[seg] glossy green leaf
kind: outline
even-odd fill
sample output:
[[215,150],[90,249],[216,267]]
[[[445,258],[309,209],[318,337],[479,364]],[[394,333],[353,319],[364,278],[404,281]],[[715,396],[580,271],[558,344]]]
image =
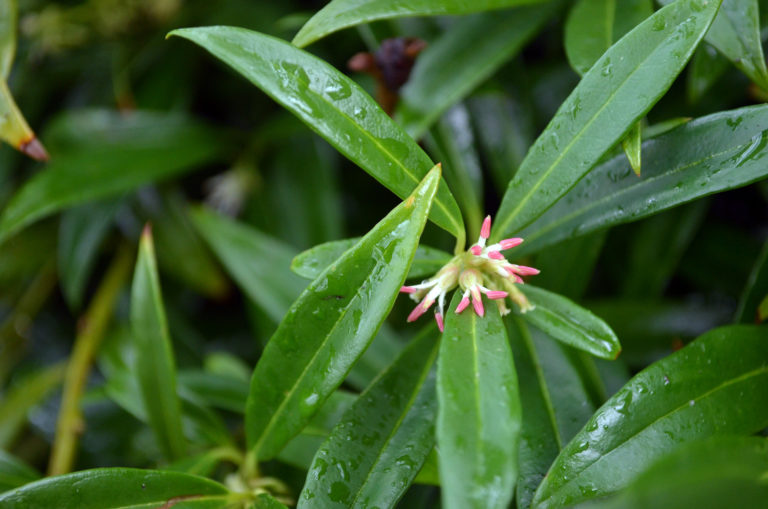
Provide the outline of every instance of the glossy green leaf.
[[527,284],[518,286],[535,308],[521,315],[524,319],[554,338],[567,344],[601,358],[610,359],[615,359],[621,351],[621,346],[615,333],[603,320],[563,296]]
[[625,490],[615,497],[592,504],[578,506],[599,509],[642,509],[662,506],[666,509],[687,509],[693,507],[705,507],[709,509],[753,508],[764,507],[768,497],[768,485],[765,481],[768,470],[768,442],[765,438],[749,437],[714,437],[708,440],[694,442],[683,446],[656,462]]
[[235,281],[248,296],[277,323],[282,319],[290,303],[297,297],[306,284],[289,271],[288,266],[296,251],[278,240],[264,234],[251,227],[233,220],[206,208],[193,208],[190,216],[194,225]]
[[523,414],[519,454],[519,473],[516,496],[517,508],[526,509],[530,506],[536,488],[544,477],[551,463],[565,445],[587,421],[595,410],[577,366],[579,359],[576,353],[517,318],[507,319],[508,333],[518,377],[526,382],[519,387]]
[[[764,90],[768,90],[768,73],[763,52],[760,27],[758,0],[723,0],[722,5],[711,27],[706,36],[706,41],[717,49],[754,82]],[[663,4],[668,4],[673,0],[659,0]]]
[[62,136],[62,132],[76,131],[62,146],[51,146],[52,162],[42,171],[30,178],[12,198],[0,216],[0,243],[30,223],[68,207],[89,201],[114,196],[149,182],[175,176],[196,166],[209,162],[222,152],[223,146],[218,135],[207,127],[178,114],[135,112],[128,114],[98,110],[69,113],[59,118],[51,128],[51,136]]
[[239,379],[234,377],[194,370],[178,372],[178,379],[179,390],[180,394],[189,393],[196,399],[202,401],[207,405],[243,414],[248,393],[248,381]]
[[344,382],[353,388],[362,391],[368,387],[372,381],[398,357],[405,344],[394,330],[385,322],[366,351],[356,362]]
[[447,509],[491,508],[506,508],[511,501],[518,472],[518,450],[522,418],[517,376],[504,324],[495,305],[487,305],[483,319],[470,310],[456,315],[455,309],[461,297],[457,291],[447,313],[444,333],[441,340],[437,371],[438,419],[436,428],[443,504]]
[[702,43],[696,51],[691,62],[686,80],[686,89],[689,102],[696,103],[706,96],[709,91],[717,81],[726,71],[729,67],[729,61],[723,56],[712,46],[706,43]]
[[28,374],[7,390],[0,401],[0,448],[5,449],[9,448],[27,420],[27,414],[34,407],[42,402],[44,398],[48,396],[52,390],[59,386],[63,381],[65,368],[64,364],[57,364],[33,372]]
[[[420,54],[407,83],[401,90],[401,96],[395,115],[409,134],[415,138],[420,138],[435,120],[452,105],[456,104],[490,76],[503,64],[514,56],[541,28],[546,21],[557,12],[558,1],[539,6],[526,6],[499,12],[480,14],[460,20]],[[476,5],[480,2],[465,5]]]
[[220,484],[210,480],[177,472],[119,468],[100,468],[44,479],[0,495],[0,506],[9,509],[22,509],[52,507],[63,509],[111,509],[170,506],[178,508],[225,508],[236,499]]
[[667,90],[686,63],[715,16],[721,0],[681,0],[658,11],[615,44],[597,61],[562,105],[548,126],[538,139],[509,185],[496,218],[496,226],[493,240],[518,232],[539,217],[582,178],[594,165],[655,103]]
[[[3,121],[0,125],[0,140],[4,141],[22,152],[28,153],[33,144],[36,139],[35,135],[17,105],[7,84],[4,79],[0,79],[0,117]],[[38,159],[44,159],[47,157],[43,156],[32,156]]]
[[436,166],[407,200],[393,210],[351,249],[315,279],[293,305],[269,342],[254,371],[246,412],[246,430],[249,448],[259,460],[265,460],[275,456],[288,440],[298,433],[348,373],[354,362],[367,347],[392,307],[412,260],[440,179],[440,167]]
[[[291,270],[300,276],[309,279],[314,279],[361,239],[357,237],[324,243],[305,251],[294,257],[291,263]],[[408,279],[431,276],[453,257],[450,253],[427,246],[419,246],[408,274]]]
[[0,449],[0,493],[1,493],[34,481],[41,477],[37,471],[19,459],[5,451]]
[[768,366],[765,361],[768,351],[768,341],[764,328],[751,326],[732,326],[713,330],[677,352],[643,370],[599,409],[586,425],[561,452],[535,495],[534,508],[560,507],[607,495],[623,488],[657,459],[681,443],[716,435],[750,434],[768,426]]
[[16,0],[0,0],[0,81],[6,81],[9,75],[16,51],[16,35],[17,13],[18,9]]
[[768,294],[768,242],[766,242],[754,265],[740,299],[738,307],[734,321],[738,323],[748,323],[756,321],[761,321],[761,314],[759,310],[762,301]]
[[186,446],[182,432],[180,403],[176,394],[176,369],[161,292],[151,232],[146,227],[141,238],[132,287],[131,302],[131,320],[132,334],[135,350],[134,369],[140,392],[140,397],[159,446],[167,458],[176,459],[184,454]]
[[[353,81],[322,60],[283,41],[253,31],[230,27],[208,27],[176,30],[170,33],[195,42],[232,67],[318,133],[339,151],[400,197],[407,197],[433,165],[429,158],[407,134],[389,118],[368,94]],[[464,239],[463,222],[457,205],[446,184],[441,182],[430,217],[438,225],[459,238]]]
[[533,223],[517,233],[527,241],[515,250],[520,254],[532,252],[558,241],[610,226],[635,220],[706,195],[743,186],[765,177],[768,171],[763,159],[768,152],[768,106],[761,105],[715,114],[692,121],[656,138],[646,141],[643,146],[643,177],[639,180],[621,155],[595,168],[556,204]]
[[412,482],[434,445],[434,424],[436,409],[433,364],[438,351],[437,331],[431,326],[425,333],[413,340],[393,364],[362,394],[345,414],[316,454],[298,501],[297,508],[328,507],[393,507]]
[[58,269],[62,290],[71,308],[79,309],[82,303],[83,294],[101,245],[108,232],[118,208],[121,203],[118,199],[110,202],[87,204],[70,210],[63,214],[59,229],[57,254],[58,264]]
[[383,0],[332,0],[303,26],[291,42],[298,47],[303,47],[338,30],[377,20],[394,18],[437,15],[462,15],[529,4],[541,3],[546,0],[479,0],[471,3],[461,0],[413,0],[406,2]]
[[622,141],[622,147],[634,172],[638,177],[641,176],[641,170],[642,158],[641,154],[642,148],[642,126],[641,122],[637,122],[630,130],[626,137]]
[[604,53],[618,40],[653,13],[653,4],[651,0],[579,0],[571,9],[565,24],[564,44],[568,60],[572,68],[581,75],[585,74]]
[[327,439],[333,429],[347,410],[354,404],[358,395],[342,390],[335,390],[300,433],[290,440],[276,457],[281,461],[294,466],[303,470],[310,470],[316,452]]

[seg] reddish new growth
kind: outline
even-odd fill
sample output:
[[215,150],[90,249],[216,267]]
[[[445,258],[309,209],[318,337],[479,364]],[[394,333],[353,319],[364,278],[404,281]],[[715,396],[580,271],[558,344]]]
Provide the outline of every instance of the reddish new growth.
[[436,302],[435,318],[441,333],[444,328],[444,311],[446,294],[451,291],[458,285],[463,293],[462,298],[456,309],[456,313],[462,313],[471,303],[476,314],[482,318],[485,313],[482,295],[496,302],[501,314],[506,316],[510,311],[504,302],[507,297],[517,303],[523,313],[533,308],[525,296],[515,285],[524,283],[522,276],[536,275],[540,271],[534,268],[509,263],[501,252],[512,248],[523,242],[523,238],[509,238],[488,246],[486,244],[491,232],[491,217],[487,216],[484,221],[478,241],[467,251],[456,256],[431,278],[418,285],[401,287],[401,292],[410,294],[412,299],[419,303],[409,315],[408,322],[414,321],[422,315]]

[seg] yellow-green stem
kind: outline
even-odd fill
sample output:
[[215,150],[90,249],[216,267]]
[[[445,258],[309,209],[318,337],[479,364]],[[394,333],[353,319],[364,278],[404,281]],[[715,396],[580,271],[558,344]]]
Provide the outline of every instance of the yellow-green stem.
[[91,365],[113,313],[114,306],[121,290],[130,276],[134,255],[130,248],[123,246],[119,250],[100,285],[79,325],[73,349],[66,371],[61,406],[57,422],[56,433],[48,471],[49,475],[59,475],[69,472],[72,468],[79,439],[83,426],[80,401],[91,369]]

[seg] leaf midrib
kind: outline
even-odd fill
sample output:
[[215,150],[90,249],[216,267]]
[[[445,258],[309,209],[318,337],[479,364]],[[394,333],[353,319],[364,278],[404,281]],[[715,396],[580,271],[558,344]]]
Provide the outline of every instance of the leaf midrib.
[[[583,134],[596,120],[608,106],[614,98],[623,88],[630,79],[647,63],[650,58],[656,54],[661,46],[672,39],[672,32],[658,42],[653,49],[626,77],[605,100],[597,111],[583,126],[574,136],[549,167],[535,183],[533,187],[526,193],[516,206],[505,219],[502,219],[502,226],[497,231],[506,234],[510,223],[516,216],[524,205],[529,201],[533,194],[537,191],[544,181],[554,170],[560,162],[571,149],[576,142],[581,140]],[[531,224],[547,210],[543,210],[538,216],[531,219],[526,223],[519,226],[520,230]],[[628,124],[631,126],[636,118]],[[601,59],[606,55],[604,54]]]

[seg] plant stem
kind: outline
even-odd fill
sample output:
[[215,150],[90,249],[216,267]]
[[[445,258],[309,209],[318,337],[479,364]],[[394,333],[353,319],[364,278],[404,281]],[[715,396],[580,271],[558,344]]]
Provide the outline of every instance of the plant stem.
[[78,332],[66,371],[62,400],[57,423],[56,434],[48,470],[49,475],[60,475],[70,471],[74,462],[79,436],[83,430],[83,423],[80,406],[80,401],[90,372],[92,361],[97,351],[113,313],[113,309],[120,292],[130,275],[134,257],[133,250],[124,244],[119,250],[101,283],[78,327]]

